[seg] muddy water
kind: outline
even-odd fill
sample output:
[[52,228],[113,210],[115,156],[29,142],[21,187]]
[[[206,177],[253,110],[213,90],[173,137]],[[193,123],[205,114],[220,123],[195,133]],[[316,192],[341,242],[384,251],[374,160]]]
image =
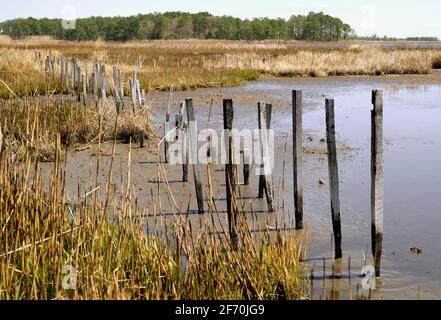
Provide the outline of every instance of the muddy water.
[[[392,81],[375,81],[375,78],[353,80],[345,78],[329,80],[274,79],[246,84],[238,88],[199,90],[177,95],[177,100],[186,96],[193,97],[200,108],[196,117],[202,120],[207,119],[207,105],[210,97],[214,98],[213,121],[221,121],[221,98],[233,98],[235,105],[235,126],[242,128],[247,127],[254,128],[257,122],[256,101],[268,101],[274,104],[273,125],[275,130],[277,147],[274,180],[277,198],[283,198],[284,206],[279,206],[288,218],[288,222],[292,222],[292,147],[290,98],[292,88],[303,89],[305,108],[304,118],[305,170],[305,220],[310,231],[309,260],[315,268],[316,278],[321,279],[323,258],[327,259],[327,274],[331,273],[331,226],[325,143],[320,141],[325,135],[325,121],[324,98],[329,97],[335,98],[337,139],[339,156],[340,192],[342,209],[343,247],[345,260],[351,255],[351,267],[352,285],[361,284],[360,274],[363,264],[371,264],[370,241],[370,130],[371,89],[384,89],[385,180],[383,276],[372,296],[376,298],[441,298],[441,172],[439,164],[441,160],[441,86],[437,84],[403,84]],[[343,274],[341,286],[347,288],[348,262],[343,260]],[[417,255],[408,250],[412,247],[423,248],[422,255]],[[153,106],[162,104],[162,98],[156,95],[152,98]],[[320,281],[316,284],[315,296],[322,295]],[[284,177],[284,191],[282,196],[280,180]],[[156,118],[163,119],[162,110],[158,110]],[[286,153],[284,146],[286,140],[287,144]],[[341,297],[347,297],[347,291]],[[324,185],[318,183],[320,178]]]
[[[329,79],[270,79],[250,83],[238,88],[206,89],[175,93],[172,100],[172,120],[182,98],[192,97],[199,128],[206,128],[210,102],[213,98],[210,128],[222,129],[222,98],[233,98],[235,110],[235,128],[257,128],[257,100],[273,103],[272,125],[276,135],[274,185],[277,214],[268,214],[265,200],[257,199],[258,177],[252,174],[250,186],[240,186],[243,203],[242,211],[251,218],[254,231],[262,229],[270,230],[278,224],[284,224],[287,232],[294,232],[291,228],[294,220],[293,209],[291,89],[302,89],[304,98],[304,220],[309,232],[308,264],[314,271],[314,298],[337,297],[332,289],[341,288],[339,298],[349,298],[349,277],[353,297],[361,281],[361,270],[364,264],[371,264],[370,243],[370,130],[371,89],[384,89],[385,177],[384,238],[381,282],[371,294],[373,298],[411,299],[422,298],[441,298],[441,236],[439,230],[441,226],[441,127],[438,123],[441,118],[441,84],[405,84],[392,80],[344,77]],[[181,166],[163,164],[173,197],[169,195],[164,184],[158,184],[158,161],[163,159],[162,150],[158,153],[153,145],[143,149],[132,145],[131,180],[130,187],[135,194],[136,204],[148,218],[147,223],[151,225],[159,219],[174,221],[176,211],[188,213],[194,223],[204,224],[210,217],[198,216],[191,169],[188,183],[183,183]],[[336,125],[340,183],[340,194],[344,259],[341,263],[341,278],[332,277],[331,221],[325,137],[325,97],[335,98]],[[94,189],[97,145],[78,153],[71,149],[67,163],[68,192],[72,201],[84,198],[87,192]],[[128,145],[117,145],[111,189],[117,194],[126,192],[128,162]],[[222,166],[213,166],[213,190],[216,208],[219,212],[218,223],[225,226],[225,173]],[[155,128],[162,134],[167,94],[157,93],[147,97],[151,104]],[[111,143],[102,145],[100,179],[104,186],[110,163]],[[408,251],[412,246],[424,249],[420,256]],[[207,176],[203,166],[202,179],[206,192]],[[360,287],[360,294],[369,294]],[[159,217],[153,217],[153,212],[159,212]],[[325,277],[322,272],[325,261]],[[348,262],[351,256],[350,273]]]

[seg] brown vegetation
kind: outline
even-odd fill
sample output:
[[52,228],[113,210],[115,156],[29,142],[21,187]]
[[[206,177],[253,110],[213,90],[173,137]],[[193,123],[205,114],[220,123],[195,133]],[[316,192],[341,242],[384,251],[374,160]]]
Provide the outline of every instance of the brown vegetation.
[[[318,77],[336,75],[426,74],[440,66],[440,49],[398,46],[380,47],[379,46],[347,43],[323,45],[300,42],[266,41],[261,42],[194,40],[147,41],[120,43],[97,41],[76,42],[56,41],[49,38],[32,38],[22,40],[12,41],[8,39],[0,41],[0,77],[17,95],[50,92],[62,92],[62,87],[57,75],[54,82],[47,78],[33,60],[35,50],[41,50],[43,58],[50,53],[58,60],[62,55],[68,58],[77,57],[83,66],[84,61],[105,63],[110,66],[117,64],[123,73],[126,91],[128,88],[128,79],[135,68],[137,56],[142,57],[142,67],[139,72],[140,85],[148,91],[164,90],[173,85],[178,91],[202,87],[236,86],[251,80],[257,80],[261,74],[270,74],[278,76],[287,76]],[[0,96],[9,96],[11,92],[1,85]],[[109,84],[111,76],[109,71]]]

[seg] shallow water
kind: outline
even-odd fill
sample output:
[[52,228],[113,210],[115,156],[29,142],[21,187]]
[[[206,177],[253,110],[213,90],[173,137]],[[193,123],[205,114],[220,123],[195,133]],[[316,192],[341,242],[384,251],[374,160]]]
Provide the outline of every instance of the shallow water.
[[[321,137],[325,137],[325,120],[324,97],[331,97],[335,99],[337,141],[355,149],[350,158],[342,157],[339,162],[340,180],[340,197],[342,205],[343,248],[345,257],[352,256],[356,262],[361,250],[370,252],[370,131],[371,89],[384,89],[385,176],[384,219],[383,284],[376,296],[391,298],[441,297],[441,235],[439,231],[441,223],[441,127],[438,122],[441,117],[441,85],[417,85],[407,86],[367,81],[345,82],[320,80],[315,82],[298,80],[286,80],[278,82],[268,82],[250,83],[242,88],[244,92],[264,90],[270,91],[270,95],[285,98],[288,104],[291,88],[302,89],[306,108],[304,116],[304,131]],[[308,217],[308,211],[313,210],[328,219],[328,236],[321,238],[310,249],[312,256],[330,255],[330,213],[327,207],[316,201],[312,208],[307,202],[315,197],[316,191],[312,188],[305,188],[305,218],[314,233],[315,222]],[[292,126],[288,108],[275,128],[280,132]],[[422,247],[423,254],[416,255],[409,252],[409,247]],[[326,172],[326,161],[319,167]]]
[[[179,97],[214,97],[213,118],[219,122],[222,118],[220,103],[222,98],[232,98],[235,102],[235,127],[255,127],[257,122],[256,101],[266,101],[274,103],[272,124],[276,134],[278,147],[276,153],[275,186],[282,175],[280,164],[286,159],[284,199],[288,220],[292,221],[292,166],[289,159],[292,152],[291,89],[302,89],[305,106],[303,122],[305,135],[312,138],[313,142],[304,139],[307,147],[326,148],[319,140],[325,137],[325,97],[333,97],[335,101],[337,143],[340,147],[339,158],[340,192],[344,260],[351,256],[351,276],[359,276],[367,254],[366,263],[371,264],[370,245],[370,130],[371,90],[384,89],[384,97],[385,174],[384,219],[384,235],[381,285],[371,295],[375,298],[441,298],[441,186],[441,125],[441,86],[435,84],[407,85],[384,81],[375,81],[374,77],[365,80],[345,78],[329,80],[275,79],[249,83],[239,88],[207,89],[184,93]],[[311,264],[314,260],[321,266],[323,257],[332,257],[330,243],[332,230],[327,179],[327,156],[306,154],[304,159],[305,173],[305,221],[310,230],[311,238],[309,253]],[[207,119],[206,105],[202,105],[196,118]],[[418,255],[408,252],[411,247],[423,248],[423,253]],[[282,146],[287,136],[288,147],[285,154]],[[326,182],[324,186],[317,184],[319,178]],[[160,98],[154,97],[152,102],[160,104]],[[361,279],[354,279],[351,284],[359,283]],[[347,261],[343,261],[343,269],[347,269]],[[331,274],[329,262],[326,273]],[[161,112],[156,116],[161,119]]]
[[[429,84],[407,85],[385,81],[376,81],[374,76],[366,79],[344,77],[328,79],[272,79],[249,83],[237,88],[205,89],[175,93],[172,100],[172,120],[181,100],[186,97],[193,97],[196,118],[199,122],[199,128],[205,128],[211,99],[213,103],[211,127],[217,129],[222,127],[222,98],[232,98],[235,106],[235,128],[257,128],[257,100],[273,103],[272,125],[276,134],[274,184],[276,203],[279,213],[268,215],[265,200],[257,199],[257,176],[251,176],[250,186],[240,186],[245,205],[245,215],[252,210],[257,221],[252,230],[266,226],[274,227],[277,221],[288,225],[287,232],[295,232],[289,228],[293,223],[291,89],[302,89],[304,101],[303,127],[304,131],[304,221],[309,231],[308,264],[314,271],[314,298],[329,297],[333,285],[342,289],[339,298],[348,298],[348,258],[351,257],[351,289],[355,295],[357,285],[361,285],[361,269],[364,264],[371,264],[370,243],[370,128],[371,90],[384,89],[384,114],[385,156],[384,234],[381,283],[372,294],[373,298],[411,299],[420,298],[441,298],[441,168],[441,127],[438,123],[441,118],[441,85]],[[335,113],[340,183],[340,192],[343,246],[342,277],[335,280],[325,277],[325,293],[323,293],[322,271],[324,258],[327,276],[332,274],[331,233],[332,229],[328,183],[328,174],[325,137],[325,97],[335,98]],[[157,183],[157,158],[151,147],[143,149],[132,146],[131,184],[136,195],[136,204],[149,216],[157,199],[163,199],[159,206],[164,219],[175,220],[173,204],[166,196],[166,187]],[[96,145],[87,150],[79,152],[71,151],[67,162],[68,192],[72,199],[93,189],[94,181]],[[197,210],[191,169],[188,183],[181,182],[181,166],[165,165],[168,180],[175,199],[183,211],[193,213]],[[127,178],[127,145],[117,145],[112,186],[116,193],[124,189]],[[225,223],[225,173],[221,166],[214,166],[213,177],[214,192],[217,208],[220,212],[219,223]],[[167,94],[156,93],[147,98],[152,105],[154,124],[160,131],[164,120]],[[104,152],[100,170],[101,182],[105,183],[110,162],[111,142],[103,145]],[[190,218],[195,224],[205,222],[210,218],[191,213]],[[420,256],[409,252],[410,247],[421,247],[423,252]],[[202,168],[202,180],[206,191],[206,170]],[[319,184],[320,178],[325,184]],[[359,289],[366,296],[367,292]]]

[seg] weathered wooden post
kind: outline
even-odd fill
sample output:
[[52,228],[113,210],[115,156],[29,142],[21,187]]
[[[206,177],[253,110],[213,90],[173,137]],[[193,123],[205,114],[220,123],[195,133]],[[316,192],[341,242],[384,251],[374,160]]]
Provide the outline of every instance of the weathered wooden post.
[[60,59],[60,78],[62,85],[64,81],[64,74],[65,68],[64,63],[64,59],[63,55]]
[[188,123],[187,121],[183,121],[183,130],[185,139],[184,142],[184,146],[185,146],[183,155],[184,159],[183,170],[183,182],[188,182],[189,162],[188,137]]
[[138,78],[136,81],[136,91],[138,99],[138,101],[139,109],[142,105],[142,97],[141,95],[140,82]]
[[117,89],[115,87],[114,89],[114,94],[116,110],[117,114],[121,114],[120,113],[122,106],[122,100]]
[[75,89],[76,77],[76,58],[72,58],[72,65],[71,72],[72,80],[71,78],[72,82],[71,85],[72,93]]
[[241,151],[242,155],[243,167],[244,185],[249,185],[250,165],[249,162],[250,159],[246,159],[245,155],[248,151],[248,149],[244,149]]
[[85,74],[82,74],[83,91],[83,97],[85,101],[87,94],[87,87]]
[[145,140],[145,133],[143,129],[141,129],[139,133],[139,146],[140,148],[144,148]]
[[335,246],[335,259],[342,258],[341,239],[341,230],[340,211],[339,188],[338,166],[336,149],[335,128],[334,105],[334,99],[326,99],[325,106],[326,104],[326,120],[327,142],[328,162],[329,180],[330,192],[331,208],[333,229]]
[[141,92],[141,102],[142,106],[145,106],[146,104],[146,98],[145,89],[142,89]]
[[65,81],[66,93],[70,92],[69,91],[69,73],[68,66],[68,62],[66,59],[65,64]]
[[124,80],[122,76],[121,77],[121,72],[119,68],[118,71],[118,79],[120,95],[120,96],[123,101],[124,95]]
[[203,194],[201,180],[201,175],[200,166],[198,162],[197,128],[194,113],[193,107],[193,103],[191,98],[185,100],[186,110],[187,108],[187,113],[189,136],[189,142],[191,158],[193,166],[193,173],[197,199],[198,205],[198,211],[200,214],[204,213],[204,207]]
[[223,100],[223,112],[225,136],[225,146],[227,153],[227,162],[225,166],[226,182],[227,215],[230,239],[232,247],[236,250],[238,241],[237,228],[237,213],[236,190],[236,180],[235,176],[236,170],[233,159],[233,144],[231,132],[233,128],[234,111],[233,106],[233,102],[230,98]]
[[384,177],[383,137],[383,91],[379,90],[374,90],[372,93],[372,98],[373,110],[371,110],[371,225],[372,247],[372,251],[374,262],[376,277],[380,277],[380,272],[382,249],[383,227],[383,206],[384,186],[383,175]]
[[114,89],[119,89],[118,78],[118,70],[116,66],[117,65],[113,65],[112,69],[113,81],[113,85]]
[[92,78],[93,94],[95,96],[99,95],[98,94],[98,77],[99,79],[98,72],[98,66],[99,65],[95,64],[93,66]]
[[179,112],[176,116],[176,126],[179,130],[177,131],[180,133],[180,137],[182,138],[181,144],[182,152],[182,166],[183,178],[183,182],[187,182],[188,180],[188,153],[186,143],[186,135],[187,125],[184,121],[185,102],[183,101],[182,100],[180,107]]
[[83,92],[85,96],[87,93],[88,86],[87,75],[87,69],[85,69],[85,74],[83,74],[83,78],[82,83],[83,81]]
[[[167,103],[166,109],[165,126],[165,130],[164,135],[167,135],[167,130],[169,129],[170,117],[170,112],[172,93],[172,87],[169,88]],[[164,147],[165,163],[168,163],[168,158],[169,142],[167,137],[164,141]]]
[[303,229],[303,188],[302,151],[302,108],[303,110],[302,94],[302,90],[292,90],[292,112],[293,134],[293,172],[294,194],[295,218],[295,227],[297,231]]
[[258,198],[263,198],[264,190],[266,196],[268,207],[268,212],[274,212],[273,193],[271,183],[271,175],[266,175],[265,173],[269,169],[265,167],[265,160],[269,157],[267,148],[268,144],[267,138],[268,140],[267,130],[270,130],[271,119],[272,105],[258,102],[258,126],[260,134],[259,133],[260,138],[261,156],[262,164],[260,165],[262,171],[259,177],[259,187]]
[[79,66],[77,65],[76,71],[77,87],[77,92],[78,98],[80,101],[81,87],[81,71]]
[[100,79],[101,77],[101,83],[102,87],[101,88],[101,92],[104,98],[105,96],[106,98],[107,90],[107,84],[106,67],[104,63],[101,67],[101,74]]
[[86,88],[86,93],[89,86],[89,75],[88,66],[88,62],[89,61],[85,60],[84,65],[85,76],[85,80],[86,80],[84,84]]

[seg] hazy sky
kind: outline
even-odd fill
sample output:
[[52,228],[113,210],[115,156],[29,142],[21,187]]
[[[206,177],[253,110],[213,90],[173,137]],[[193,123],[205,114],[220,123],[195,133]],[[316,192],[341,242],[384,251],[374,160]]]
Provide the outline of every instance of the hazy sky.
[[0,21],[15,18],[32,16],[38,18],[45,17],[70,18],[74,15],[78,17],[99,16],[123,16],[141,13],[176,11],[196,12],[207,11],[215,15],[230,15],[242,18],[265,17],[278,17],[287,18],[293,14],[305,14],[311,11],[321,11],[340,18],[351,25],[359,35],[371,35],[375,33],[380,36],[385,35],[398,37],[417,36],[438,36],[441,40],[441,0],[373,0],[369,1],[353,0],[269,0],[264,1],[258,0],[126,0],[36,0],[32,1],[18,0],[0,0]]

